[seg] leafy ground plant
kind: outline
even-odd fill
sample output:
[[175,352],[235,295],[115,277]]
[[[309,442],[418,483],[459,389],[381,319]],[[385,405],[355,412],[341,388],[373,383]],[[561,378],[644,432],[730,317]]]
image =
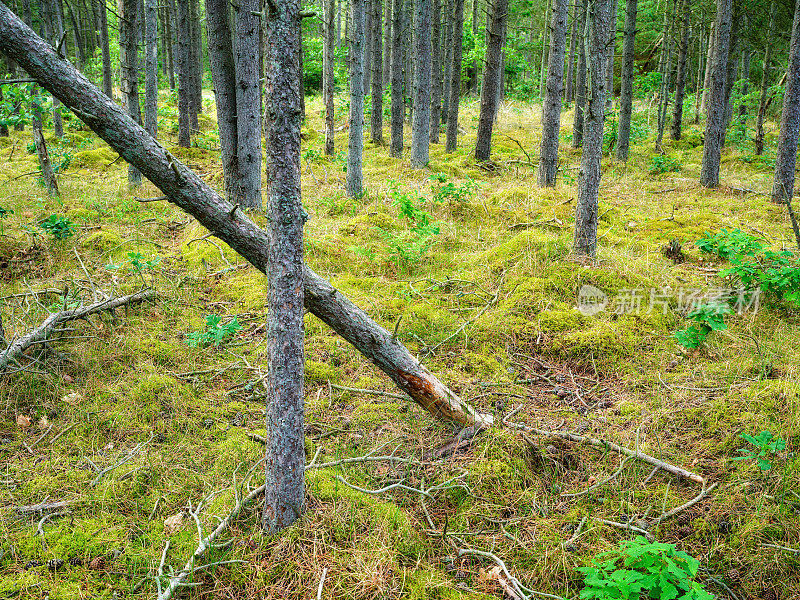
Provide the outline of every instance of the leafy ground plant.
[[786,448],[786,440],[770,432],[765,430],[754,436],[747,434],[741,434],[741,438],[750,443],[750,447],[742,448],[738,450],[743,455],[732,458],[737,461],[748,460],[755,460],[762,472],[770,470],[773,465],[772,461],[777,455]]
[[38,226],[51,236],[53,239],[60,240],[66,239],[74,235],[76,228],[72,222],[66,217],[53,214],[38,223]]
[[241,326],[236,317],[222,325],[222,317],[218,315],[207,315],[206,318],[205,328],[200,330],[189,333],[186,337],[186,341],[187,345],[194,348],[212,346],[217,347],[230,338],[237,332],[241,330]]
[[727,326],[724,320],[725,315],[730,314],[732,311],[728,305],[724,303],[710,304],[700,305],[688,314],[688,318],[695,322],[694,324],[683,330],[676,331],[673,335],[680,345],[688,349],[695,349],[701,347],[705,342],[709,334],[713,331],[725,330]]
[[638,600],[643,597],[664,600],[713,600],[714,596],[705,590],[695,579],[700,565],[699,561],[671,544],[661,543],[649,543],[644,537],[640,536],[632,540],[623,541],[618,549],[600,555],[592,561],[592,565],[578,569],[585,574],[584,587],[580,594],[580,598],[594,600]]
[[656,155],[651,160],[647,171],[652,175],[662,174],[669,172],[678,172],[681,168],[681,163],[677,159],[664,155]]

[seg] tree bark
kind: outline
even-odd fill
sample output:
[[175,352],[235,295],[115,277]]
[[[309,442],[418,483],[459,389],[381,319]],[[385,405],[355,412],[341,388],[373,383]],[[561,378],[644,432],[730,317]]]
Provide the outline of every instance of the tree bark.
[[[202,86],[201,51],[202,39],[200,27],[199,0],[188,0],[190,7],[189,17],[190,29],[190,106],[190,126],[193,133],[199,132],[199,122],[198,117],[202,110]],[[257,86],[260,94],[260,85]]]
[[[53,46],[60,49],[59,53],[62,58],[66,58],[66,50],[64,40],[65,32],[64,30],[61,0],[44,0],[40,6],[46,13],[47,25],[49,29]],[[59,108],[61,105],[60,101],[54,97],[52,102],[54,135],[59,138],[63,137],[63,120]]]
[[404,113],[405,109],[404,102],[403,79],[403,53],[402,49],[403,37],[402,25],[403,0],[386,0],[393,2],[391,83],[391,141],[390,152],[392,156],[398,158],[402,157],[404,142]]
[[657,135],[655,143],[655,151],[662,152],[662,143],[668,109],[671,83],[672,67],[672,42],[674,25],[676,14],[677,0],[673,0],[672,4],[673,8],[673,13],[670,19],[669,10],[669,5],[665,3],[665,10],[664,27],[662,37],[663,41],[661,61],[660,61],[662,78],[659,95],[657,131]]
[[578,57],[576,69],[576,81],[572,147],[579,148],[583,145],[584,123],[584,114],[586,109],[587,83],[587,30],[586,26],[587,16],[587,5],[590,0],[576,0],[578,17]]
[[40,118],[34,118],[32,124],[33,136],[43,180],[48,190],[48,194],[53,197],[59,196],[60,194],[55,175],[50,161],[48,152],[42,131],[41,122]]
[[539,97],[544,99],[545,93],[545,67],[547,64],[547,52],[549,43],[548,38],[550,31],[548,24],[548,17],[551,13],[552,0],[546,0],[546,6],[544,14],[542,32],[542,48],[539,75]]
[[414,65],[414,89],[410,162],[412,167],[419,168],[426,166],[429,161],[429,151],[431,103],[432,7],[432,0],[414,0],[414,54],[416,61]]
[[157,0],[145,0],[146,57],[146,87],[145,110],[145,129],[152,137],[157,137],[158,78],[158,66],[157,43],[158,38],[157,17]]
[[[120,7],[122,11],[120,19],[121,87],[128,113],[137,123],[141,124],[142,120],[138,85],[139,81],[138,32],[139,21],[138,14],[138,0],[123,0]],[[128,168],[128,183],[131,188],[141,185],[142,175],[134,165],[129,163]]]
[[[457,0],[443,0],[443,26],[441,34],[443,69],[443,83],[442,100],[441,121],[445,126],[448,122],[449,116],[449,105],[451,94],[451,85],[453,80],[452,73],[453,63],[454,41],[455,4]],[[461,23],[463,28],[463,6],[462,11]],[[460,75],[458,80],[459,94],[460,92]],[[461,37],[463,44],[463,32],[462,30]]]
[[634,75],[635,40],[638,0],[627,0],[626,7],[625,27],[623,43],[623,52],[621,74],[620,107],[616,156],[619,161],[627,162],[629,154],[631,120],[632,114],[632,91]]
[[772,195],[772,202],[789,204],[793,198],[796,162],[798,146],[798,137],[800,133],[800,1],[796,1],[790,45],[785,88],[781,118],[775,167],[775,174]]
[[362,165],[363,155],[364,99],[364,0],[351,0],[351,7],[352,31],[348,28],[348,39],[351,57],[350,72],[350,125],[348,147],[349,152],[346,179],[347,194],[352,198],[360,197],[363,193]]
[[187,149],[190,145],[190,75],[190,34],[189,11],[188,3],[180,0],[176,3],[176,34],[178,63],[178,145]]
[[484,70],[477,138],[474,156],[476,161],[485,162],[490,159],[492,134],[498,101],[498,89],[500,84],[502,60],[502,49],[508,10],[508,0],[495,0],[492,11],[490,24],[487,28],[487,39],[485,70]]
[[262,136],[261,119],[261,95],[259,82],[260,60],[259,46],[260,34],[259,0],[240,0],[236,21],[235,67],[237,80],[236,92],[238,148],[238,173],[240,180],[240,191],[241,205],[247,209],[262,210],[262,201],[261,175],[262,163],[261,140]]
[[450,75],[447,124],[445,152],[450,153],[455,152],[457,145],[459,103],[460,105],[460,88],[463,52],[464,0],[453,0],[452,31],[452,61],[449,71]]
[[570,45],[569,53],[567,61],[567,69],[565,91],[564,99],[568,103],[572,102],[574,98],[574,85],[575,63],[576,40],[577,34],[578,0],[573,0],[572,7]]
[[759,105],[756,123],[755,150],[756,155],[763,155],[764,139],[764,132],[763,125],[765,117],[769,84],[769,74],[772,52],[772,47],[773,31],[775,27],[776,8],[778,4],[772,3],[770,9],[769,23],[766,42],[760,91]]
[[611,0],[589,0],[587,14],[589,95],[585,120],[585,134],[580,168],[578,178],[578,196],[576,204],[575,231],[573,248],[576,256],[595,257],[597,241],[598,195],[601,177],[601,164],[606,87],[608,82],[605,70],[607,63],[606,45],[609,39],[611,18],[610,14]]
[[717,14],[715,24],[715,46],[711,79],[708,101],[708,115],[705,133],[703,161],[701,166],[700,183],[705,187],[715,188],[719,186],[719,170],[722,144],[724,136],[725,102],[725,84],[732,19],[732,0],[717,0]]
[[697,71],[694,89],[695,89],[695,98],[693,123],[699,123],[700,113],[700,105],[702,94],[703,77],[705,68],[704,59],[705,53],[703,47],[704,29],[700,28],[698,32],[697,65]]
[[700,107],[700,111],[703,115],[707,113],[709,88],[711,87],[711,80],[713,69],[714,57],[714,53],[716,45],[716,22],[712,22],[709,36],[708,47],[706,57],[706,65]]
[[378,146],[383,143],[383,78],[382,67],[383,63],[382,56],[382,7],[381,0],[371,0],[372,14],[372,29],[370,33],[372,37],[371,48],[372,52],[371,91],[371,141]]
[[546,93],[543,101],[542,136],[540,154],[540,161],[538,167],[538,185],[542,187],[555,187],[557,172],[561,109],[561,99],[563,88],[563,73],[566,38],[568,0],[554,0],[553,7],[550,39],[551,43],[549,58]]
[[681,44],[679,48],[676,81],[676,91],[672,125],[671,126],[671,135],[673,140],[680,140],[682,132],[683,107],[685,96],[685,88],[687,68],[687,60],[689,44],[689,34],[690,30],[689,23],[691,4],[689,0],[682,0],[682,33]]
[[[269,236],[245,215],[219,196],[192,171],[175,158],[71,65],[55,55],[54,51],[0,2],[0,51],[12,56],[28,74],[61,100],[80,118],[126,160],[134,164],[178,207],[197,218],[198,222],[231,247],[262,272],[267,272]],[[419,405],[442,420],[457,424],[486,426],[492,423],[492,416],[478,414],[424,368],[392,334],[378,324],[306,265],[304,271],[304,303],[307,309],[330,326],[382,370]]]
[[440,131],[442,116],[442,104],[443,82],[441,31],[441,14],[442,0],[432,0],[433,4],[432,31],[432,70],[431,81],[432,85],[431,98],[431,106],[429,136],[430,143],[439,143]]
[[303,211],[301,201],[300,137],[302,116],[301,105],[302,86],[299,60],[301,43],[300,0],[285,0],[275,4],[267,21],[265,36],[268,41],[266,94],[267,120],[267,164],[269,219],[267,344],[268,352],[268,399],[266,411],[266,482],[263,527],[266,534],[273,534],[289,526],[303,513],[305,505],[304,473],[305,469],[303,313]]
[[383,64],[382,79],[384,88],[391,83],[391,60],[392,38],[392,24],[393,20],[392,15],[392,0],[384,0],[384,7],[385,13],[384,20],[383,43]]
[[614,89],[614,65],[617,31],[617,17],[619,6],[619,0],[612,0],[610,11],[610,27],[608,49],[608,62],[606,70],[608,81],[607,86],[606,105],[606,109],[610,111],[613,107]]
[[113,98],[113,81],[111,65],[107,13],[107,6],[105,0],[99,1],[99,27],[102,62],[102,79],[103,91],[109,98]]
[[323,38],[323,99],[325,107],[325,155],[334,156],[334,49],[335,43],[334,0],[324,0],[324,7]]

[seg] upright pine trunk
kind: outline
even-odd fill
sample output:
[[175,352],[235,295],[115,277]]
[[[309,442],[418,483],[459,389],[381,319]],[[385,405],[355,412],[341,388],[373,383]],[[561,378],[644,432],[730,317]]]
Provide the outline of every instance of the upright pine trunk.
[[544,14],[542,32],[542,48],[539,75],[539,97],[544,99],[545,93],[545,65],[547,64],[548,36],[550,32],[548,25],[548,17],[551,12],[552,0],[547,0]]
[[109,98],[113,98],[113,80],[110,55],[108,26],[107,13],[107,8],[105,0],[102,0],[99,4],[100,40],[102,60],[102,87],[103,91]]
[[431,97],[432,13],[432,0],[414,0],[414,56],[416,60],[414,64],[414,85],[411,152],[410,159],[412,167],[420,168],[426,166],[429,161],[429,153]]
[[352,198],[360,197],[363,193],[362,166],[363,144],[364,109],[364,27],[365,23],[364,8],[364,0],[351,0],[352,32],[348,31],[351,58],[350,69],[350,124],[348,148],[349,153],[346,177],[346,186],[348,195]]
[[[190,6],[190,113],[190,126],[193,132],[197,133],[199,130],[199,122],[198,117],[202,110],[202,78],[201,59],[202,41],[199,10],[198,4],[200,0],[189,0]],[[260,91],[260,85],[257,86]]]
[[703,30],[701,29],[698,34],[697,63],[697,73],[695,83],[695,87],[694,123],[699,123],[700,115],[700,104],[702,96],[703,76],[705,67],[704,60],[705,53],[703,51]]
[[770,8],[769,25],[767,35],[760,89],[759,105],[756,123],[755,152],[757,156],[763,154],[764,136],[764,132],[763,125],[766,111],[768,87],[769,87],[769,73],[771,60],[773,31],[775,26],[776,8],[776,3],[772,3]]
[[578,19],[578,57],[576,69],[576,81],[575,102],[573,126],[573,137],[572,144],[574,148],[578,148],[582,146],[583,142],[584,124],[584,113],[586,108],[587,82],[587,59],[586,52],[587,44],[587,5],[590,0],[576,0],[577,4]]
[[631,118],[632,114],[632,90],[634,74],[635,40],[638,0],[626,0],[626,11],[621,74],[620,106],[616,155],[617,159],[624,162],[628,160],[629,153]]
[[432,75],[431,106],[429,139],[430,143],[439,143],[439,137],[442,115],[442,100],[443,84],[442,61],[441,26],[441,12],[442,0],[433,0],[432,35]]
[[382,7],[381,0],[372,0],[372,28],[371,32],[372,40],[371,47],[372,51],[371,94],[371,141],[375,144],[382,144],[383,140],[383,80],[382,67],[383,63],[382,56]]
[[384,0],[385,7],[383,41],[383,68],[382,75],[384,88],[391,83],[391,62],[392,32],[392,0]]
[[681,139],[682,129],[683,107],[685,95],[685,89],[687,66],[687,60],[689,44],[689,18],[691,7],[690,0],[682,0],[682,33],[681,44],[679,48],[677,73],[676,78],[676,90],[675,101],[671,131],[672,139],[677,140]]
[[561,109],[561,97],[563,89],[563,74],[566,39],[568,0],[554,0],[552,15],[551,32],[551,45],[549,59],[546,91],[543,102],[542,135],[540,154],[540,161],[538,167],[538,185],[545,187],[554,187],[556,183]]
[[572,9],[571,24],[570,45],[569,54],[567,60],[567,67],[566,82],[564,100],[568,103],[572,102],[574,98],[574,83],[575,61],[575,57],[577,30],[577,26],[578,0],[573,0]]
[[190,35],[189,8],[188,3],[184,1],[177,1],[176,6],[176,32],[178,63],[178,146],[189,148],[190,144],[190,76],[190,59],[191,55],[190,44]]
[[158,62],[157,47],[158,37],[157,14],[157,0],[145,0],[146,59],[146,86],[145,109],[145,129],[152,137],[157,137],[158,76]]
[[715,45],[709,95],[707,100],[708,108],[708,114],[705,134],[703,159],[701,167],[700,182],[704,187],[715,188],[719,186],[719,172],[721,151],[724,135],[724,123],[726,106],[725,91],[725,84],[732,20],[732,0],[717,0],[717,12],[715,24]]
[[446,143],[445,152],[450,153],[454,152],[457,146],[458,122],[458,116],[460,100],[460,85],[463,54],[464,0],[453,0],[452,5],[452,61],[448,71],[450,82],[448,86],[449,95],[448,104]]
[[655,148],[657,152],[662,152],[662,145],[663,135],[666,123],[666,119],[669,102],[672,70],[672,25],[675,19],[675,9],[677,0],[673,0],[673,13],[670,18],[668,7],[669,6],[665,5],[665,14],[663,34],[662,36],[663,42],[662,54],[660,62],[662,78],[659,95],[657,134]]
[[491,151],[491,141],[495,115],[497,111],[499,87],[501,78],[502,56],[502,49],[508,10],[508,0],[495,0],[489,25],[487,29],[486,59],[481,92],[481,101],[476,144],[474,156],[477,162],[485,162],[489,160]]
[[711,84],[714,60],[714,53],[716,45],[716,22],[713,22],[710,29],[708,47],[706,57],[706,63],[700,107],[700,113],[707,114],[709,90]]
[[[142,123],[138,84],[139,84],[138,31],[138,0],[123,0],[121,4],[122,14],[120,15],[121,87],[128,113],[138,125]],[[130,163],[128,169],[128,181],[130,187],[141,185],[142,178],[141,173]]]
[[334,49],[335,43],[334,0],[324,0],[323,65],[323,97],[325,108],[325,154],[330,156],[334,155]]
[[266,87],[267,127],[267,163],[269,222],[267,349],[269,370],[267,379],[268,399],[266,410],[266,481],[262,528],[271,535],[289,526],[301,516],[305,507],[305,476],[303,316],[304,312],[303,213],[301,201],[300,149],[301,117],[301,77],[299,61],[301,39],[300,16],[300,0],[284,0],[275,4],[267,22],[268,62]]
[[608,80],[607,85],[606,109],[610,111],[613,107],[614,89],[614,62],[616,45],[617,29],[617,19],[619,0],[612,0],[610,11],[610,27],[608,49],[608,61],[606,71]]
[[589,96],[585,118],[584,143],[578,179],[578,193],[575,222],[574,251],[577,256],[595,257],[597,242],[598,196],[601,177],[601,164],[606,87],[608,82],[605,70],[607,63],[607,45],[610,33],[611,15],[611,0],[589,0],[587,19],[589,58],[588,78]]
[[798,145],[798,137],[800,133],[800,0],[797,0],[795,8],[790,45],[786,80],[777,151],[774,182],[772,192],[772,201],[778,203],[790,203],[793,196]]
[[404,103],[403,52],[402,48],[403,40],[402,16],[404,11],[403,0],[386,0],[393,3],[392,15],[393,19],[392,29],[391,98],[391,140],[390,151],[391,155],[398,158],[402,157],[404,141],[404,114],[405,108]]
[[[454,56],[454,42],[455,4],[456,0],[443,0],[444,4],[443,16],[444,22],[441,34],[443,69],[443,84],[442,101],[441,120],[442,124],[447,124],[449,117],[449,104],[451,96],[452,72]],[[463,2],[462,4],[461,28],[463,28]],[[458,79],[459,94],[460,96],[460,75]],[[460,36],[463,44],[463,30]]]
[[260,21],[258,0],[239,0],[239,8],[236,19],[235,68],[237,82],[236,87],[238,150],[238,166],[241,190],[241,203],[244,208],[261,210],[262,206],[261,170],[262,166],[261,137],[261,95],[259,82],[260,60]]

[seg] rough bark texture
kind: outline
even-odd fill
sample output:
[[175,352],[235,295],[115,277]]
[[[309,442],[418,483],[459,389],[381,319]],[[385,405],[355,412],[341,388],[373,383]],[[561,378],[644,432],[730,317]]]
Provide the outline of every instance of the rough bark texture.
[[630,130],[632,111],[632,91],[634,75],[635,40],[638,0],[626,0],[626,11],[621,74],[620,106],[616,155],[617,159],[626,162],[629,154]]
[[774,182],[772,192],[772,201],[778,203],[790,203],[793,196],[798,145],[798,136],[800,132],[800,2],[796,2],[790,45],[786,80],[777,150]]
[[[662,75],[659,96],[659,103],[657,111],[658,118],[657,123],[657,135],[655,143],[655,148],[657,152],[662,152],[662,143],[669,101],[672,70],[672,52],[673,48],[672,39],[672,32],[675,19],[675,9],[670,19],[668,6],[665,6],[664,26],[662,35],[663,43],[659,69]],[[678,0],[673,0],[672,4],[674,9]]]
[[457,146],[458,122],[458,117],[460,98],[460,87],[463,52],[463,42],[464,0],[453,0],[452,43],[452,63],[449,70],[450,77],[448,107],[446,142],[445,152],[451,153],[455,151]]
[[384,0],[384,8],[385,12],[384,19],[383,44],[383,65],[382,69],[383,83],[384,88],[391,83],[391,63],[392,33],[392,0]]
[[[177,206],[193,216],[218,238],[224,241],[262,272],[267,272],[269,236],[244,214],[218,195],[192,171],[175,158],[71,65],[57,57],[52,48],[25,25],[0,1],[0,51],[12,56],[28,74],[61,100],[93,130],[126,160],[134,164]],[[307,309],[326,323],[381,369],[420,406],[445,421],[462,425],[491,425],[491,416],[478,414],[425,369],[391,333],[370,319],[368,315],[331,286],[329,282],[304,266],[304,303]]]
[[402,24],[403,0],[388,0],[393,2],[392,46],[391,79],[391,134],[390,151],[391,155],[398,158],[402,157],[404,141],[403,139],[404,121],[403,64],[403,54],[402,47],[403,39]]
[[442,0],[433,0],[432,31],[432,60],[431,93],[430,129],[429,138],[430,143],[439,143],[440,129],[442,117],[442,102],[443,84],[442,61],[441,26],[441,12]]
[[741,61],[741,79],[742,83],[740,93],[740,99],[739,112],[740,122],[745,123],[747,115],[747,103],[745,99],[749,93],[751,58],[751,53],[745,38]]
[[755,151],[756,155],[761,155],[763,152],[764,132],[763,125],[766,111],[767,99],[767,95],[769,84],[769,74],[772,50],[772,32],[775,26],[775,20],[777,3],[772,3],[770,10],[769,25],[767,35],[760,88],[759,107],[756,122]]
[[700,103],[702,96],[702,92],[703,76],[705,67],[704,60],[705,54],[703,48],[704,31],[702,24],[698,30],[697,41],[697,71],[694,88],[695,94],[694,115],[693,120],[695,124],[699,123],[700,111]]
[[[451,95],[452,72],[454,45],[455,40],[453,36],[454,28],[455,12],[454,14],[456,0],[443,0],[444,5],[443,10],[443,27],[441,31],[443,70],[443,83],[441,117],[442,124],[447,124],[449,116],[449,103]],[[461,21],[463,29],[463,2],[462,5],[462,12]],[[462,32],[462,41],[463,43],[463,30]],[[459,79],[459,89],[460,87],[460,77]]]
[[476,145],[474,154],[476,161],[482,162],[488,161],[490,157],[492,132],[498,103],[498,92],[500,84],[502,61],[502,49],[508,10],[508,0],[495,0],[492,11],[490,23],[487,29],[487,42],[485,67],[481,92],[481,100]]
[[176,6],[176,28],[178,76],[178,145],[184,147],[190,147],[190,58],[191,54],[190,47],[190,34],[189,11],[188,3],[184,1],[177,1]]
[[146,57],[146,86],[145,109],[145,129],[153,137],[157,137],[158,75],[158,66],[157,43],[158,39],[157,16],[157,0],[145,0]]
[[671,133],[672,139],[677,140],[681,138],[682,131],[683,107],[685,96],[685,89],[687,69],[687,60],[689,44],[689,35],[690,31],[689,22],[689,18],[691,7],[689,0],[682,0],[682,36],[677,59],[676,91],[672,125],[671,126]]
[[546,92],[543,102],[542,135],[540,151],[540,161],[538,167],[538,186],[555,187],[558,164],[558,154],[561,108],[561,97],[563,89],[563,71],[566,40],[568,0],[554,0],[553,7],[550,39],[551,43],[549,58]]
[[57,183],[52,167],[43,134],[40,119],[34,118],[32,124],[33,136],[43,180],[48,190],[49,196],[59,196],[59,191]]
[[[122,12],[120,22],[120,47],[121,89],[129,115],[138,123],[142,123],[138,84],[139,84],[138,29],[138,0],[124,0],[121,4]],[[128,170],[128,180],[129,186],[137,186],[141,184],[142,178],[141,174],[136,167],[129,163]]]
[[[51,34],[51,39],[54,47],[60,48],[60,56],[66,59],[66,44],[64,38],[64,30],[61,0],[43,0],[41,7],[46,10]],[[53,115],[53,124],[54,134],[59,138],[63,137],[63,120],[59,108],[62,104],[55,96],[52,103]],[[121,53],[124,51],[120,42],[121,49]],[[130,168],[129,170],[129,182],[130,180]]]
[[235,52],[238,149],[238,166],[241,190],[241,205],[249,209],[262,210],[261,180],[262,159],[261,146],[261,97],[259,81],[260,56],[259,51],[260,32],[259,0],[240,0],[238,4],[239,8],[236,18],[236,37]]
[[414,56],[416,60],[414,67],[413,111],[411,132],[412,134],[410,160],[412,167],[419,168],[426,166],[429,161],[429,149],[431,102],[432,0],[414,0]]
[[265,36],[268,41],[266,63],[267,162],[269,221],[267,349],[268,353],[268,399],[266,413],[266,482],[263,527],[269,535],[289,526],[302,514],[305,504],[304,474],[305,466],[304,408],[303,297],[303,211],[301,201],[300,135],[302,115],[300,98],[302,93],[299,58],[301,45],[300,0],[282,0],[270,12]]
[[346,179],[347,194],[352,198],[359,197],[363,194],[362,164],[363,154],[364,100],[364,0],[351,0],[352,32],[348,27],[348,32],[350,52],[350,123],[348,147],[349,152]]
[[578,196],[576,206],[574,249],[575,255],[595,257],[597,243],[598,195],[601,177],[601,163],[605,100],[607,81],[605,70],[607,63],[606,46],[610,30],[610,12],[611,0],[590,0],[587,12],[589,97],[587,101],[583,149],[578,179]]
[[587,60],[586,51],[587,45],[586,36],[587,4],[589,0],[577,0],[578,24],[578,56],[576,69],[575,98],[575,102],[573,126],[573,135],[572,144],[573,148],[577,148],[581,147],[583,143],[584,123],[584,115],[586,108],[586,98]]
[[716,24],[714,21],[711,26],[706,57],[706,64],[703,84],[703,88],[701,96],[700,111],[703,115],[707,113],[707,109],[709,90],[711,86],[711,80],[713,69],[715,45],[716,45]]
[[372,14],[372,28],[370,32],[372,38],[371,49],[372,58],[371,65],[371,141],[375,144],[382,144],[383,138],[383,104],[382,43],[382,7],[381,0],[372,0],[371,4]]
[[323,37],[323,98],[325,109],[325,154],[330,156],[334,155],[334,57],[335,35],[334,12],[334,0],[324,0],[324,8]]
[[202,111],[202,83],[201,52],[202,40],[200,28],[199,0],[188,0],[190,9],[189,13],[190,35],[190,64],[190,126],[193,133],[199,132],[199,123],[198,116]]
[[545,91],[545,66],[547,64],[547,52],[549,43],[548,39],[548,35],[550,32],[548,25],[548,17],[551,12],[552,0],[547,0],[544,14],[542,32],[542,48],[539,75],[539,97],[544,99]]
[[704,142],[704,151],[699,182],[705,187],[716,188],[719,184],[719,171],[721,151],[724,135],[724,123],[726,106],[725,97],[725,84],[731,28],[732,14],[732,0],[717,0],[717,12],[715,24],[715,46],[709,95],[707,100],[708,112]]
[[99,4],[100,36],[100,40],[102,59],[102,67],[103,91],[109,98],[113,98],[113,80],[112,75],[110,54],[107,12],[106,0],[102,0]]
[[575,54],[576,47],[578,2],[574,0],[573,4],[571,22],[570,47],[567,62],[567,68],[565,92],[564,99],[568,102],[573,101],[574,91]]
[[233,204],[242,204],[239,169],[238,148],[238,130],[236,72],[232,43],[232,33],[230,25],[230,14],[228,0],[205,0],[209,55],[216,102],[217,118],[226,198]]
[[617,18],[619,7],[619,0],[612,0],[610,11],[610,25],[608,48],[608,60],[606,68],[606,75],[608,80],[607,84],[606,109],[610,111],[613,107],[614,89],[614,63],[616,46],[617,32]]

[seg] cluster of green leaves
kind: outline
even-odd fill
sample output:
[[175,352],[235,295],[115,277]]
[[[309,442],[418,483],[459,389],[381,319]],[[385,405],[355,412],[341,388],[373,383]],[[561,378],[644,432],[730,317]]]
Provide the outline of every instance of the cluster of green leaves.
[[422,209],[427,200],[422,197],[401,192],[394,181],[390,183],[390,195],[393,199],[393,204],[397,207],[399,216],[407,221],[409,227],[407,231],[396,232],[384,230],[384,235],[388,248],[390,261],[396,264],[401,270],[408,271],[415,264],[419,262],[433,243],[436,235],[440,232],[439,226],[432,222],[430,214]]
[[222,325],[222,317],[218,315],[206,315],[205,328],[187,334],[186,339],[187,345],[194,348],[201,348],[212,346],[217,347],[230,338],[242,328],[236,317]]
[[776,457],[778,453],[786,449],[786,440],[778,436],[769,431],[762,431],[756,436],[752,436],[748,434],[741,434],[741,438],[750,443],[752,447],[742,448],[738,450],[743,456],[734,457],[733,460],[755,460],[762,472],[770,470],[773,464],[772,460]]
[[38,111],[43,122],[47,119],[51,103],[47,96],[41,93],[41,88],[32,83],[20,84],[3,86],[3,99],[0,103],[0,124],[8,127],[23,126],[30,124],[34,111]]
[[648,167],[648,174],[655,175],[670,172],[676,172],[680,171],[681,167],[680,161],[672,157],[665,155],[660,154],[653,156]]
[[76,228],[74,224],[66,217],[54,214],[38,222],[38,226],[51,236],[54,240],[64,240],[74,235]]
[[4,235],[4,225],[3,221],[7,218],[12,214],[14,214],[14,209],[7,208],[0,206],[0,236]]
[[432,182],[431,190],[433,194],[433,200],[438,203],[442,203],[447,202],[452,206],[465,204],[474,194],[478,186],[476,182],[470,178],[460,185],[452,181],[449,181],[446,175],[442,173],[438,173],[429,177]]
[[126,261],[117,264],[113,263],[106,264],[106,269],[111,270],[119,270],[127,265],[127,271],[130,272],[140,274],[146,271],[151,270],[160,263],[161,257],[149,258],[138,252],[128,252]]
[[646,597],[662,600],[713,600],[714,596],[707,591],[695,579],[699,570],[699,561],[671,544],[661,543],[649,543],[644,537],[640,536],[632,540],[624,540],[616,550],[600,555],[594,559],[591,566],[578,569],[585,574],[584,587],[579,597],[588,600],[638,600]]
[[688,318],[694,322],[688,328],[674,332],[673,336],[681,346],[690,349],[700,348],[712,331],[724,330],[727,326],[724,320],[725,315],[730,314],[733,310],[724,302],[699,305],[688,314]]

